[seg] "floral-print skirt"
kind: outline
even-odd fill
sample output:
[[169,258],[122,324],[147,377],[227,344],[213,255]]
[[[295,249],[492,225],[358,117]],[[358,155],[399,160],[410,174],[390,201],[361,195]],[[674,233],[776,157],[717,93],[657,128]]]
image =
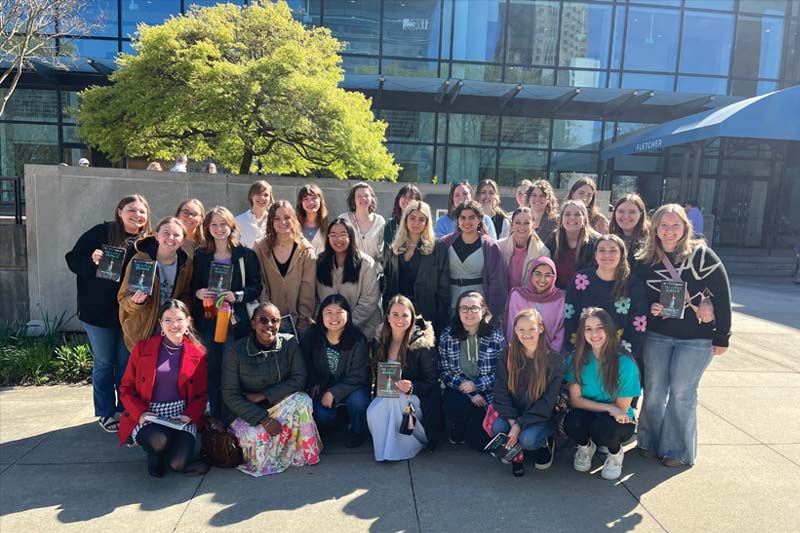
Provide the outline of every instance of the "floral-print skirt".
[[282,472],[290,466],[314,465],[318,463],[322,443],[312,413],[312,401],[307,394],[300,392],[291,395],[268,410],[270,416],[282,425],[281,433],[271,437],[262,425],[252,426],[240,418],[236,418],[230,425],[243,451],[244,463],[237,468],[254,477],[258,477]]

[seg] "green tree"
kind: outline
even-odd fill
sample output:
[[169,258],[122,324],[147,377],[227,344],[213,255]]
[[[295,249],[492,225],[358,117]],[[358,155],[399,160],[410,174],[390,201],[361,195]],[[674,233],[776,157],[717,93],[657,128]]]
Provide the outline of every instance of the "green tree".
[[89,88],[81,93],[82,101],[78,116],[80,136],[116,161],[126,156],[168,159],[181,152],[195,159],[215,158],[227,167],[248,174],[258,161],[267,172],[304,174],[324,169],[341,178],[351,176],[369,179],[396,179],[399,169],[384,146],[386,124],[374,119],[368,99],[359,93],[345,91],[337,86],[343,78],[339,54],[343,45],[325,28],[307,29],[293,19],[286,2],[251,2],[246,8],[224,3],[210,8],[196,8],[184,16],[172,17],[160,26],[139,25],[134,55],[123,54],[118,58],[119,69],[111,75],[112,86]]

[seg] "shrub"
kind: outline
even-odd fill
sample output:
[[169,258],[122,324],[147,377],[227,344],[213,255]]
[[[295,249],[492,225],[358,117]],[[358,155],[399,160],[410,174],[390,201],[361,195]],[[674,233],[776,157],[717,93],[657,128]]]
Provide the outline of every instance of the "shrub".
[[93,365],[93,355],[90,346],[84,343],[78,344],[67,344],[56,347],[54,367],[56,379],[61,382],[70,382],[81,381],[90,377]]

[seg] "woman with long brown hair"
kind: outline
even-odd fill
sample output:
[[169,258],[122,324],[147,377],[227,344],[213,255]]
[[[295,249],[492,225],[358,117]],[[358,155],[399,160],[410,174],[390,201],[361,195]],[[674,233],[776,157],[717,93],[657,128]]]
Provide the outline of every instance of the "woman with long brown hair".
[[[504,433],[509,436],[509,446],[513,446],[518,440],[523,450],[534,451],[534,465],[539,470],[550,468],[553,460],[554,443],[552,438],[555,428],[552,417],[562,379],[563,360],[560,354],[550,349],[546,341],[545,330],[541,315],[534,309],[527,309],[519,312],[513,319],[513,335],[505,354],[498,358],[495,374],[494,395],[494,407],[499,416],[492,424],[492,434]],[[512,465],[512,472],[516,477],[525,474],[522,461],[514,461]]]
[[545,243],[556,266],[558,277],[555,285],[562,289],[566,289],[577,271],[592,266],[594,262],[594,246],[599,235],[590,226],[585,204],[576,200],[566,200],[561,208],[558,229],[552,233]]
[[478,195],[478,200],[482,207],[483,213],[491,219],[498,240],[509,236],[511,229],[508,213],[505,212],[500,205],[500,199],[499,188],[496,182],[490,179],[484,179],[479,182],[477,187]]
[[629,193],[621,196],[614,204],[613,213],[609,228],[609,233],[617,235],[622,239],[626,246],[629,265],[633,268],[635,264],[635,256],[645,244],[649,227],[645,205],[640,196],[635,193]]
[[315,253],[318,257],[324,250],[328,227],[328,213],[324,197],[322,191],[316,184],[308,183],[301,187],[298,193],[296,207],[297,217],[301,227],[303,235],[307,241],[311,243]]
[[542,241],[546,241],[558,226],[559,222],[559,203],[554,190],[550,183],[546,180],[541,179],[534,182],[528,190],[527,195],[527,201],[526,205],[531,208],[535,230]]
[[597,186],[594,180],[588,177],[581,177],[575,181],[570,189],[567,199],[580,201],[585,205],[589,216],[589,221],[592,228],[600,234],[604,234],[608,232],[609,222],[605,215],[598,210],[596,205],[597,193]]
[[184,241],[184,251],[191,257],[193,257],[195,249],[205,244],[205,239],[202,228],[202,223],[205,216],[205,209],[201,201],[195,198],[182,202],[177,208],[174,216],[180,219],[186,230],[186,237]]
[[[386,223],[384,230],[384,249],[391,247],[401,223],[401,219],[406,208],[409,204],[414,201],[418,202],[422,200],[422,195],[417,185],[412,183],[403,185],[398,191],[395,197],[392,213],[390,218]],[[429,224],[433,227],[433,220]]]

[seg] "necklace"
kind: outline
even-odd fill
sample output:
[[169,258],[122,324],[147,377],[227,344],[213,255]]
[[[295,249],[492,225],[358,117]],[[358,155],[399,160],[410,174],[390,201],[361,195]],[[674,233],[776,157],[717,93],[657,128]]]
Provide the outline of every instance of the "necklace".
[[178,344],[174,344],[165,336],[164,342],[162,342],[162,346],[163,346],[170,356],[172,356],[180,352],[183,347],[183,343]]

